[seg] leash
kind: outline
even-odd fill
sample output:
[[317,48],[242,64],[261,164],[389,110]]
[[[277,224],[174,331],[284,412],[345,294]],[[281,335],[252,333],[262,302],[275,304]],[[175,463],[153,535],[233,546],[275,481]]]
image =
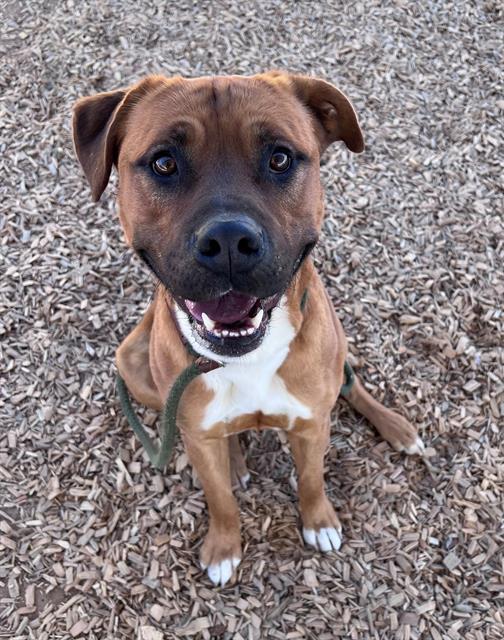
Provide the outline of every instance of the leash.
[[171,389],[161,417],[160,430],[161,439],[159,447],[156,446],[139,420],[132,406],[127,387],[119,372],[116,377],[116,385],[122,409],[129,424],[145,449],[151,462],[155,468],[162,470],[171,456],[176,434],[176,420],[178,407],[182,396],[186,388],[195,378],[216,368],[217,363],[205,358],[199,357],[185,368],[175,381]]
[[[224,365],[199,355],[195,360],[182,371],[173,384],[163,409],[160,424],[160,445],[156,445],[139,420],[132,405],[127,386],[120,374],[116,375],[116,387],[122,409],[127,421],[147,453],[151,462],[156,469],[161,470],[165,467],[172,454],[177,429],[176,425],[177,411],[182,395],[189,384],[197,377]],[[349,363],[345,360],[344,367],[345,382],[340,389],[340,394],[347,398],[351,390],[355,380],[354,372]],[[308,296],[308,290],[304,290],[300,304],[301,311],[304,312]],[[191,355],[196,355],[189,344],[185,344]]]
[[344,376],[345,380],[344,384],[340,387],[340,395],[342,395],[346,398],[348,397],[351,391],[355,381],[355,375],[353,370],[350,364],[346,360],[344,363]]

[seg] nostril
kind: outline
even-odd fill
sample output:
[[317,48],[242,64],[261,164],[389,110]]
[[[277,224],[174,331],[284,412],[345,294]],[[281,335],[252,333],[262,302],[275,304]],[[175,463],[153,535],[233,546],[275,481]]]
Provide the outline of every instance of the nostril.
[[238,252],[244,255],[249,256],[258,253],[259,249],[259,242],[257,238],[253,237],[244,237],[239,240],[238,245]]
[[206,257],[215,257],[220,253],[221,249],[220,245],[218,241],[212,238],[208,238],[201,242],[200,242],[199,246],[199,250],[202,255]]
[[250,271],[263,256],[265,247],[263,231],[253,220],[237,215],[235,219],[213,219],[207,222],[192,236],[191,249],[195,251],[195,259],[206,267],[216,272],[228,273],[232,270],[241,272]]

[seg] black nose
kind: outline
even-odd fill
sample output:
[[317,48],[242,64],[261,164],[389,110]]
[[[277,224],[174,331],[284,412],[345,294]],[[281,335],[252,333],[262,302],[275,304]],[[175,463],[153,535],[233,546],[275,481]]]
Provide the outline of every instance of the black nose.
[[214,219],[206,223],[196,234],[196,258],[198,262],[216,273],[231,276],[232,273],[251,271],[263,257],[265,249],[264,235],[259,225],[249,218],[234,218],[232,219]]

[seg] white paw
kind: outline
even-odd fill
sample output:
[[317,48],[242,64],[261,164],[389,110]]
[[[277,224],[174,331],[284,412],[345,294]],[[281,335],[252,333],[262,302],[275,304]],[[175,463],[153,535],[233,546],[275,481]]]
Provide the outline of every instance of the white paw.
[[246,490],[248,487],[250,480],[250,474],[248,473],[240,477],[240,484],[243,490]]
[[240,564],[240,558],[235,557],[225,559],[218,563],[212,564],[207,568],[206,564],[201,563],[202,569],[207,569],[208,576],[212,583],[217,586],[223,586],[228,582],[237,566]]
[[421,438],[417,436],[416,440],[414,444],[403,448],[402,451],[409,455],[422,455],[425,449],[425,446]]
[[331,527],[325,527],[316,531],[313,529],[309,529],[303,528],[303,536],[306,543],[311,546],[323,552],[337,551],[341,548],[342,539],[341,530]]

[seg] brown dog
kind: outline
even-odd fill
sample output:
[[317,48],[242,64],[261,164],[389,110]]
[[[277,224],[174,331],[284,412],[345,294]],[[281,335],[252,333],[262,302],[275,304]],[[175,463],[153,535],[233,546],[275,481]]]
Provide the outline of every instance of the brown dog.
[[[148,77],[133,87],[78,100],[74,113],[74,145],[96,200],[100,198],[115,163],[119,174],[119,213],[127,241],[162,283],[143,320],[122,343],[117,352],[117,367],[137,401],[160,410],[176,377],[192,361],[187,346],[222,366],[197,378],[186,389],[178,410],[178,422],[188,455],[204,487],[210,514],[209,529],[201,551],[201,561],[214,584],[226,584],[241,558],[239,511],[231,486],[235,475],[244,483],[249,479],[237,436],[240,431],[269,427],[286,430],[299,476],[299,497],[305,542],[323,551],[340,549],[342,528],[324,490],[323,461],[329,438],[330,412],[340,392],[347,349],[344,332],[309,255],[318,238],[323,216],[323,196],[319,176],[320,154],[331,143],[341,139],[354,153],[363,151],[362,133],[350,102],[337,88],[321,80],[275,72],[250,77],[180,78]],[[357,379],[347,399],[396,450],[420,454],[424,448],[413,425],[372,398]]]

